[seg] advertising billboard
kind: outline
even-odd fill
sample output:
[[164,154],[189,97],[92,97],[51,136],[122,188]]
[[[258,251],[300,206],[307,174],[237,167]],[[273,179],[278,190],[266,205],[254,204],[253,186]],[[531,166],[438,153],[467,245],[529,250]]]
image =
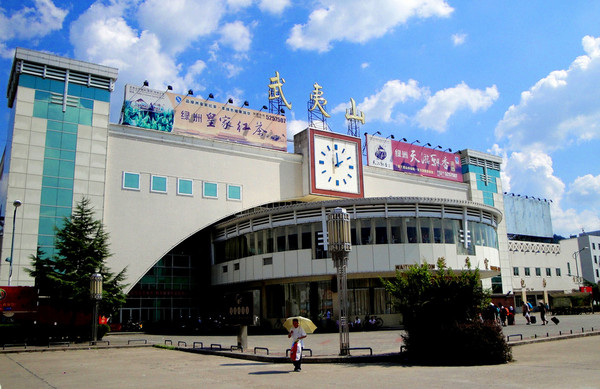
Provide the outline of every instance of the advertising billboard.
[[0,286],[0,311],[6,316],[10,316],[15,313],[20,313],[33,312],[37,311],[37,301],[38,297],[36,288],[32,287],[14,286]]
[[459,182],[463,182],[461,164],[459,155],[425,147],[420,145],[415,145],[393,140],[368,135],[366,136],[367,154],[367,162],[368,166],[374,166],[405,173]]
[[228,324],[233,325],[249,325],[254,326],[260,324],[259,318],[260,306],[260,291],[255,290],[236,293],[230,293],[225,295],[225,316]]
[[121,124],[133,126],[187,136],[221,140],[284,151],[287,149],[286,117],[227,104],[223,104],[204,99],[141,87],[127,84],[125,88],[124,101],[121,118]]
[[503,196],[504,202],[506,230],[508,234],[523,235],[527,236],[552,238],[554,234],[552,227],[552,221],[549,202],[531,197],[519,196],[512,194],[508,194]]

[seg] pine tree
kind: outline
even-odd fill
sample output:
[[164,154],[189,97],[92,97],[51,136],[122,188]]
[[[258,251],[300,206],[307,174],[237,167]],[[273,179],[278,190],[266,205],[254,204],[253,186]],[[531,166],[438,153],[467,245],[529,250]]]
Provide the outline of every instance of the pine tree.
[[90,304],[90,276],[98,270],[103,276],[103,298],[100,305],[100,315],[110,315],[114,313],[124,304],[126,297],[123,291],[122,283],[125,277],[125,268],[117,274],[112,273],[105,263],[110,256],[108,240],[108,234],[104,229],[103,222],[94,219],[93,211],[89,199],[84,198],[76,205],[72,217],[64,219],[62,227],[56,230],[55,246],[57,253],[53,258],[44,258],[42,253],[39,249],[36,256],[32,256],[33,269],[28,269],[29,274],[36,278],[36,283],[41,293],[50,297],[54,306],[74,312],[85,312],[89,310]]

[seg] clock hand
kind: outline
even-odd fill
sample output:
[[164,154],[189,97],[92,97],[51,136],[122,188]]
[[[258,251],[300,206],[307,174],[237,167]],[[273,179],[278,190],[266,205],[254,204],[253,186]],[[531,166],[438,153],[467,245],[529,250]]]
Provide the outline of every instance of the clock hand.
[[339,167],[339,163],[340,163],[339,161],[337,151],[335,154],[335,161],[336,159],[335,167]]

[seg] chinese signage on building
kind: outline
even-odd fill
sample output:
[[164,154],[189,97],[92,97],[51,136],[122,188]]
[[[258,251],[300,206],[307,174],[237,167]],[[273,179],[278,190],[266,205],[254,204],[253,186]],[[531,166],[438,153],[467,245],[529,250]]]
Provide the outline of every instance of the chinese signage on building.
[[121,121],[122,124],[183,135],[228,141],[284,151],[287,149],[286,125],[286,117],[227,104],[223,104],[199,98],[154,90],[144,87],[126,85],[124,102]]
[[367,146],[367,151],[368,165],[397,171],[407,173],[459,182],[463,182],[460,158],[457,154],[449,153],[419,145],[414,145],[389,139],[385,139],[377,137],[368,134],[366,138]]
[[9,313],[35,312],[37,309],[37,290],[33,287],[11,286],[2,286],[0,289],[0,310],[5,316]]

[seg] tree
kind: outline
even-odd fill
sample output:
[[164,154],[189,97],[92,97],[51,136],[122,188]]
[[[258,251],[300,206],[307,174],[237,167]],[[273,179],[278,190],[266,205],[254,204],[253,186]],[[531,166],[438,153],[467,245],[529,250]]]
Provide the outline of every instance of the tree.
[[80,312],[90,312],[90,277],[95,271],[99,271],[103,277],[103,298],[100,304],[100,315],[112,315],[124,304],[126,297],[123,291],[126,268],[117,274],[110,271],[105,262],[110,256],[108,240],[109,236],[105,230],[102,222],[93,218],[93,211],[89,199],[83,198],[76,206],[72,216],[63,220],[63,226],[56,229],[55,245],[57,253],[53,258],[45,257],[40,248],[35,256],[31,256],[33,269],[26,269],[30,275],[35,278],[36,285],[42,295],[49,296],[53,306],[75,313]]
[[434,364],[472,364],[503,363],[511,359],[510,350],[503,337],[501,328],[495,323],[483,323],[478,316],[490,303],[489,292],[481,288],[478,269],[456,272],[446,267],[443,258],[439,258],[437,271],[430,270],[427,264],[411,266],[406,272],[397,272],[395,281],[382,280],[386,289],[396,298],[396,303],[403,316],[403,323],[407,334],[404,338],[408,356],[412,362]]

